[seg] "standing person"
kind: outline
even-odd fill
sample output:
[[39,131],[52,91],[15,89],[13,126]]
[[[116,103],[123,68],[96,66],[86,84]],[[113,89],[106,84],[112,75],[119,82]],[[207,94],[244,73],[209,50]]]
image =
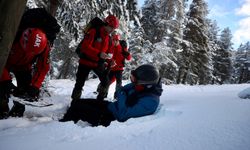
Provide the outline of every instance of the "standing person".
[[125,64],[125,60],[129,60],[131,59],[131,55],[128,51],[128,49],[127,44],[125,40],[120,40],[120,35],[115,35],[113,36],[114,44],[114,49],[115,47],[113,59],[114,60],[116,65],[113,67],[111,69],[109,76],[109,78],[111,82],[110,84],[112,84],[112,81],[116,80],[116,86],[115,91],[118,91],[122,86],[122,75],[124,68]]
[[[51,25],[49,31],[39,27],[35,27],[34,24],[26,26],[34,26],[30,28],[25,28],[25,30],[20,33],[20,35],[17,34],[15,41],[14,41],[6,64],[2,74],[0,77],[0,120],[9,117],[7,116],[19,117],[23,116],[25,110],[25,106],[15,101],[11,110],[9,111],[8,101],[12,91],[14,96],[20,97],[30,101],[37,101],[39,94],[39,90],[46,75],[49,70],[50,66],[49,55],[53,42],[56,36],[60,29],[60,27],[57,23],[56,19],[51,16],[50,21]],[[26,11],[30,13],[24,15],[23,18],[27,17],[31,13],[38,12],[47,13],[44,9],[38,8],[37,9],[33,9]],[[17,88],[12,83],[12,78],[10,73],[14,73],[17,83]],[[25,19],[21,21],[19,28],[21,31],[21,27],[25,27]]]
[[[105,61],[112,58],[107,54],[107,52],[109,48],[109,41],[110,39],[109,34],[119,27],[119,21],[114,15],[110,15],[105,18],[104,22],[105,24],[98,29],[93,28],[88,31],[80,45],[80,52],[82,57],[80,57],[78,69],[76,76],[76,81],[71,97],[73,100],[76,99],[80,99],[82,93],[82,89],[88,76],[90,71],[92,70],[98,77],[101,82],[100,85],[104,88],[107,84],[108,80],[103,75],[103,73],[105,69]],[[103,98],[106,93],[102,92],[101,91],[98,95],[98,99],[103,99]],[[98,38],[96,38],[97,36],[98,34]]]
[[107,126],[109,125],[111,121],[117,120],[122,123],[130,118],[140,117],[153,114],[156,111],[159,104],[160,98],[162,91],[162,85],[160,79],[159,71],[153,66],[149,64],[145,64],[140,66],[131,72],[131,83],[126,85],[119,90],[116,94],[118,100],[114,102],[103,101],[99,101],[95,99],[87,99],[73,100],[70,107],[64,116],[60,121],[62,122],[69,121],[74,121],[75,124],[80,120],[89,122],[92,126],[96,126],[100,125]]
[[[113,56],[112,61],[116,63],[115,64],[114,66],[110,68],[110,71],[108,75],[109,83],[107,87],[106,88],[107,92],[105,93],[108,93],[109,86],[116,80],[116,86],[115,91],[118,91],[122,86],[122,75],[124,68],[125,64],[125,60],[129,60],[131,59],[131,55],[128,51],[127,44],[125,40],[120,40],[120,35],[116,33],[112,35],[113,45],[111,48],[113,52]],[[100,91],[100,86],[99,84],[97,92],[98,91]],[[114,96],[115,98],[115,93]]]

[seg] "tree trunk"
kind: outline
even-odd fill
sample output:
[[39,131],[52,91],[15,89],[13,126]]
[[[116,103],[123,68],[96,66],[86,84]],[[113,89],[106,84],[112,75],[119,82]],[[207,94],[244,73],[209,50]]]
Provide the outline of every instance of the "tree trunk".
[[0,77],[2,74],[2,72],[6,62],[13,42],[23,13],[26,5],[27,0],[1,0],[0,3]]
[[50,14],[55,17],[57,9],[61,1],[62,0],[50,0],[49,11]]

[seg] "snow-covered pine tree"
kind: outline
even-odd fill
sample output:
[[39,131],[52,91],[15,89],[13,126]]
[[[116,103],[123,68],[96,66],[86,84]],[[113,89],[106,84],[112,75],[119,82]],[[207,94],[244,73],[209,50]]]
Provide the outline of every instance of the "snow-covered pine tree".
[[159,45],[162,45],[162,53],[166,53],[160,57],[166,57],[165,61],[161,61],[160,70],[162,74],[163,79],[167,80],[169,84],[170,83],[176,83],[176,81],[178,73],[178,68],[180,60],[179,53],[180,52],[182,51],[180,43],[182,43],[183,39],[183,27],[185,15],[184,11],[186,4],[186,0],[162,0],[160,1],[159,12],[162,20],[160,25],[164,28],[165,28],[164,37],[160,43],[156,43],[157,46],[154,47],[159,47]]
[[160,42],[161,41],[160,34],[162,34],[164,31],[164,29],[160,29],[160,27],[158,26],[160,19],[159,14],[158,16],[159,11],[159,7],[157,3],[158,3],[159,0],[146,0],[145,3],[142,8],[142,16],[141,20],[142,28],[143,28],[145,32],[145,36],[144,38],[152,43]]
[[208,31],[209,43],[209,49],[212,54],[212,64],[211,62],[212,66],[211,67],[213,71],[213,75],[211,79],[211,83],[213,84],[218,83],[219,80],[220,82],[220,78],[218,76],[217,72],[219,72],[217,66],[216,68],[217,60],[219,56],[217,56],[217,52],[221,49],[218,43],[219,43],[218,34],[220,29],[219,28],[216,21],[215,20],[213,21],[209,19],[207,20],[208,24],[209,32]]
[[187,14],[187,23],[184,31],[184,35],[183,40],[184,38],[183,47],[182,58],[184,63],[180,66],[178,78],[178,82],[180,82],[184,84],[186,83],[193,84],[205,84],[209,83],[209,81],[212,75],[212,71],[211,71],[209,63],[211,58],[211,54],[209,53],[208,44],[208,30],[207,26],[206,17],[208,13],[207,7],[207,3],[203,0],[193,0],[191,4],[190,3],[190,8]]
[[143,28],[146,34],[145,38],[149,40],[150,42],[154,44],[152,48],[153,50],[151,56],[155,65],[159,68],[163,79],[167,83],[176,83],[177,69],[178,57],[176,52],[180,50],[180,43],[182,42],[183,32],[182,28],[184,19],[184,8],[185,0],[180,0],[176,1],[172,0],[148,0],[142,8],[142,13],[143,15],[141,20]]
[[232,36],[231,32],[229,28],[225,28],[221,33],[220,38],[218,43],[219,47],[214,53],[215,54],[213,58],[214,71],[213,74],[216,80],[215,79],[215,83],[223,84],[224,83],[229,83],[231,75],[232,70],[231,53],[230,53],[232,49],[232,44],[231,39],[232,41]]
[[245,83],[250,81],[250,42],[246,42],[248,43],[242,44],[240,45],[235,55],[234,68],[233,76],[234,78],[235,83]]

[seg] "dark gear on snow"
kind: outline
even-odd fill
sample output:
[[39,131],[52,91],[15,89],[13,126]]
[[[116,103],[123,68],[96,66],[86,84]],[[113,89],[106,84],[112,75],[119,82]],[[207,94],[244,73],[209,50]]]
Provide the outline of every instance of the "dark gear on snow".
[[12,108],[9,113],[9,116],[16,117],[22,117],[24,113],[25,109],[25,105],[21,104],[17,102],[13,102],[14,104]]
[[80,120],[86,121],[92,125],[92,126],[96,126],[100,125],[107,126],[109,125],[111,121],[116,120],[107,108],[107,106],[110,102],[105,101],[101,101],[94,99],[80,99],[78,100],[73,100],[70,107],[67,111],[63,118],[60,121],[59,119],[60,122],[73,121],[76,123]]
[[[28,71],[20,71],[14,72],[17,82],[17,87],[13,92],[13,96],[22,98],[28,101],[36,101],[39,94],[39,90],[36,88],[30,85],[32,79],[31,70],[26,70]],[[25,109],[25,105],[22,104],[17,102],[14,102],[14,104],[12,108],[9,113],[9,116],[16,117],[22,117],[24,113]]]
[[8,104],[8,99],[1,99],[0,102],[0,119],[4,119],[8,118],[9,107]]
[[9,81],[4,81],[0,82],[0,119],[4,119],[8,117],[9,108],[8,104],[10,95],[16,87],[13,84],[11,80],[7,80]]

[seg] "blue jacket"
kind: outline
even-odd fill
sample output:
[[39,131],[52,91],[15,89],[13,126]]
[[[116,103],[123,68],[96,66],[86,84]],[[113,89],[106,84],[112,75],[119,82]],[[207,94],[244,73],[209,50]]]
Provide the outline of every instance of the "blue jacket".
[[122,88],[122,89],[118,91],[117,95],[117,101],[109,104],[108,108],[112,113],[115,118],[116,119],[121,122],[123,122],[129,119],[130,118],[139,117],[152,114],[155,112],[159,104],[159,98],[162,92],[162,87],[161,83],[160,83],[149,88],[146,88],[144,91],[140,92],[136,92],[135,89],[135,84],[131,83]]

